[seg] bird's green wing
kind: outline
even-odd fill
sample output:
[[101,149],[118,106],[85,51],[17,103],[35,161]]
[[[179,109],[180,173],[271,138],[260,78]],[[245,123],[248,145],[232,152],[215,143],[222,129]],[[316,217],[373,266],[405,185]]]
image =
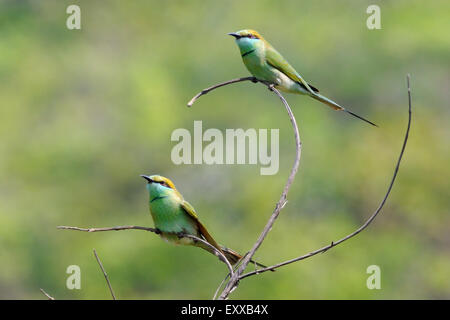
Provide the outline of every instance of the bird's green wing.
[[184,200],[183,200],[181,204],[181,208],[196,222],[198,227],[201,234],[205,239],[206,241],[212,245],[221,252],[223,253],[221,248],[219,244],[215,241],[209,233],[204,225],[200,222],[196,213],[195,210],[191,204]]
[[320,91],[307,83],[298,73],[287,61],[277,50],[270,46],[266,48],[266,60],[269,65],[283,73],[287,76],[292,80],[298,83],[302,86],[312,94],[315,95],[316,92]]
[[181,202],[181,206],[185,212],[195,220],[198,221],[198,217],[195,211],[195,210],[191,204],[184,200]]

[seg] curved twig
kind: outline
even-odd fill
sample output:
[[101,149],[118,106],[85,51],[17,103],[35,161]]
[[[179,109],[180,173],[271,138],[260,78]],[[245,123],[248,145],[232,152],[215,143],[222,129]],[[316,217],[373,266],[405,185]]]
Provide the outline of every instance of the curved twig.
[[211,91],[217,88],[227,85],[239,82],[247,81],[251,81],[255,83],[259,81],[254,77],[243,77],[235,79],[234,79],[215,85],[208,88],[204,89],[195,96],[188,102],[187,106],[190,107],[194,104],[197,99]]
[[287,202],[287,194],[298,170],[301,156],[301,141],[296,120],[289,105],[285,99],[277,89],[273,85],[263,81],[261,81],[253,77],[243,78],[235,79],[215,85],[203,90],[191,99],[187,106],[192,106],[195,101],[201,96],[217,88],[238,82],[251,80],[253,82],[260,82],[267,86],[269,90],[275,93],[279,97],[286,109],[293,127],[296,144],[296,157],[293,166],[280,198],[276,205],[274,210],[266,225],[252,248],[242,260],[241,264],[235,273],[230,278],[224,289],[218,299],[226,299],[231,292],[236,287],[243,272],[271,229],[279,214]]
[[257,250],[261,245],[267,235],[278,217],[281,211],[287,203],[287,195],[300,165],[301,151],[301,141],[296,120],[288,103],[278,90],[273,87],[273,85],[269,85],[263,82],[266,86],[280,98],[288,114],[294,131],[296,146],[296,157],[287,181],[285,185],[280,198],[276,205],[274,210],[262,232],[250,251],[248,255],[246,255],[236,273],[232,276],[219,297],[220,300],[227,299],[229,295],[237,286],[241,276],[247,266]]
[[385,204],[390,193],[397,176],[402,158],[405,150],[409,135],[411,124],[412,117],[411,104],[410,76],[408,73],[407,78],[408,102],[408,120],[407,127],[403,143],[399,157],[395,168],[394,173],[389,185],[386,193],[380,204],[373,214],[368,218],[364,224],[360,226],[357,230],[338,240],[333,242],[333,241],[328,245],[304,255],[269,267],[260,269],[256,272],[257,271],[250,272],[240,276],[239,279],[243,279],[250,276],[261,273],[281,267],[313,256],[319,253],[323,253],[330,249],[355,236],[367,228],[379,213]]

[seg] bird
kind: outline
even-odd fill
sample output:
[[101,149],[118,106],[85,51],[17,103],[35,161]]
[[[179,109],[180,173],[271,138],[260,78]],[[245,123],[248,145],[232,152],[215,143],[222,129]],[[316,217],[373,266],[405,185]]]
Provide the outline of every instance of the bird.
[[227,34],[233,36],[239,48],[244,64],[250,73],[258,80],[272,85],[277,89],[284,92],[307,95],[327,105],[335,110],[343,111],[368,123],[377,127],[376,124],[348,110],[330,99],[319,93],[318,89],[307,82],[303,78],[275,48],[260,35],[257,31],[249,29],[246,29]]
[[[190,245],[202,248],[212,254],[216,255],[215,250],[203,243],[189,237],[182,236],[188,234],[201,239],[207,242],[224,255],[231,265],[235,265],[243,256],[233,250],[220,245],[215,241],[206,228],[200,221],[193,206],[186,201],[170,179],[159,175],[141,175],[147,182],[147,189],[149,193],[149,208],[154,224],[160,235],[164,240],[170,243],[182,245]],[[265,268],[266,266],[256,262],[250,261],[260,267]]]

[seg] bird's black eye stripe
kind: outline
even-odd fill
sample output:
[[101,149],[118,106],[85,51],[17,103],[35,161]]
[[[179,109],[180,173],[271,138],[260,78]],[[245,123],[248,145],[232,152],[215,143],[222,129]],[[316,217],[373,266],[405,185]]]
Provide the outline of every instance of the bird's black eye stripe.
[[164,181],[158,181],[160,182],[156,182],[162,185],[163,186],[170,188],[170,186]]
[[244,38],[255,39],[259,39],[259,37],[255,35],[251,34],[247,34],[245,35],[241,35],[237,36],[236,34],[237,39]]

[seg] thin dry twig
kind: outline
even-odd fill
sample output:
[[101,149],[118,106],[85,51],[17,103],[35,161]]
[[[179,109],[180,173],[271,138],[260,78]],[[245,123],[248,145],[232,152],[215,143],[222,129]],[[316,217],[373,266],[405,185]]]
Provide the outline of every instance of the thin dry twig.
[[296,155],[295,160],[287,181],[285,185],[280,198],[276,205],[272,214],[262,232],[250,251],[242,260],[241,264],[235,273],[230,278],[224,289],[218,299],[227,299],[230,293],[237,287],[240,277],[256,252],[266,237],[287,201],[287,194],[298,170],[301,156],[301,141],[296,120],[289,105],[285,99],[277,89],[275,89],[273,85],[262,81],[260,81],[253,77],[248,77],[246,78],[241,78],[232,80],[218,84],[203,90],[192,99],[187,105],[190,106],[201,96],[217,88],[238,82],[245,81],[260,82],[265,85],[280,98],[288,114],[293,127],[296,145]]
[[114,231],[128,230],[132,229],[141,230],[152,232],[158,234],[162,233],[158,229],[154,228],[135,226],[118,226],[114,227],[98,228],[83,228],[68,226],[58,226],[57,229],[73,230],[87,232],[93,232]]
[[104,268],[102,263],[99,258],[95,249],[93,249],[93,252],[98,263],[105,278],[111,294],[114,301],[116,298],[112,287],[108,276]]
[[380,204],[373,214],[366,220],[366,222],[353,232],[342,238],[336,241],[333,241],[328,245],[316,250],[309,253],[296,258],[279,263],[269,267],[260,269],[256,273],[256,271],[251,272],[241,275],[239,279],[243,279],[250,276],[258,274],[284,266],[313,256],[319,253],[323,253],[334,247],[355,236],[367,228],[376,217],[379,213],[385,204],[392,189],[398,173],[401,161],[402,160],[407,143],[411,126],[412,116],[410,80],[410,76],[408,73],[407,78],[408,102],[408,121],[405,135],[400,153],[395,168],[394,172],[387,190]]
[[217,88],[231,84],[239,82],[247,81],[251,81],[255,83],[259,81],[254,77],[244,77],[240,78],[234,79],[215,85],[208,88],[204,89],[195,96],[188,102],[187,106],[190,107],[194,104],[197,99],[211,91]]
[[51,296],[47,293],[41,288],[40,287],[40,291],[49,299],[47,300],[55,300],[55,298]]

